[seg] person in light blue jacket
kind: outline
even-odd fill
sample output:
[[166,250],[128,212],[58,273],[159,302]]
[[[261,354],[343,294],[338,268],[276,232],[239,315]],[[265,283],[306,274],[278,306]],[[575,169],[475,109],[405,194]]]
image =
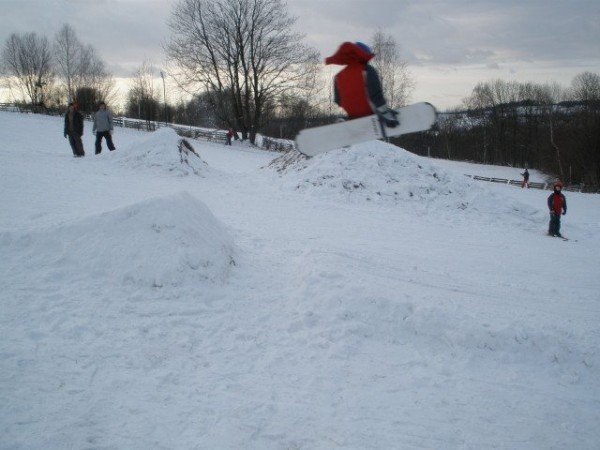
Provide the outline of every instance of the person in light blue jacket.
[[93,132],[96,136],[95,147],[95,153],[100,155],[102,148],[101,140],[104,136],[108,147],[110,151],[116,150],[112,140],[113,126],[113,120],[112,113],[107,108],[105,102],[100,102],[98,111],[94,114],[93,127]]

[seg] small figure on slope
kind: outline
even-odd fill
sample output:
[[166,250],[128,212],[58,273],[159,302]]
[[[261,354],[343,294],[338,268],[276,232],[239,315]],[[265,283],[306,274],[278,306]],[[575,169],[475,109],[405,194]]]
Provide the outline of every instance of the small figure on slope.
[[226,137],[226,145],[232,146],[232,140],[235,134],[232,128],[230,128],[227,130]]
[[525,187],[529,188],[529,173],[527,168],[526,167],[524,173],[520,174],[523,176],[522,188],[526,188]]
[[334,101],[345,110],[350,120],[375,114],[389,127],[393,128],[399,125],[396,111],[389,108],[384,97],[379,76],[374,68],[367,63],[375,56],[368,46],[360,42],[353,43],[344,41],[334,55],[326,58],[325,63],[343,65],[347,66],[335,75],[334,82]]
[[550,214],[549,230],[548,235],[556,237],[563,237],[560,232],[561,222],[561,214],[565,215],[567,211],[567,204],[566,199],[562,191],[563,184],[558,180],[554,185],[554,191],[548,198],[547,202]]

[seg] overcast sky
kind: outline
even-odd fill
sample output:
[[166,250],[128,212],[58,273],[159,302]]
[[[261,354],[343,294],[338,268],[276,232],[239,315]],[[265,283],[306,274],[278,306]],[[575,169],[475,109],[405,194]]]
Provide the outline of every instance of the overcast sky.
[[[600,73],[600,0],[287,0],[290,14],[297,17],[296,29],[306,35],[306,43],[318,49],[323,57],[333,53],[340,43],[347,40],[369,42],[375,31],[381,30],[394,36],[401,47],[402,58],[407,60],[416,88],[412,96],[413,101],[430,101],[442,109],[459,105],[462,99],[468,96],[477,82],[498,78],[509,80],[544,82],[558,82],[567,86],[576,74],[586,71]],[[172,8],[179,0],[0,0],[0,44],[12,33],[34,31],[52,38],[64,23],[72,24],[82,42],[94,45],[116,77],[128,77],[145,59],[160,67],[164,60],[162,45],[169,33],[166,23]]]

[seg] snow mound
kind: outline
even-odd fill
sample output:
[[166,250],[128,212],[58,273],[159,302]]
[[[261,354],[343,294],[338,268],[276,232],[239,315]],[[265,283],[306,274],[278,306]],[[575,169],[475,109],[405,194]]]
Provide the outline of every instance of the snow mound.
[[306,192],[318,191],[320,195],[331,193],[369,201],[414,202],[433,201],[440,197],[457,200],[460,206],[463,202],[463,192],[472,187],[468,180],[455,180],[446,172],[426,161],[398,147],[375,141],[325,153],[309,159],[287,155],[274,161],[271,166],[285,176],[286,182],[298,190]]
[[433,209],[450,211],[465,210],[496,214],[500,211],[540,221],[539,211],[526,205],[506,202],[469,178],[459,176],[431,163],[428,159],[413,154],[401,148],[377,140],[307,158],[297,152],[290,152],[272,161],[269,167],[278,173],[285,188],[297,190],[309,195],[317,195],[322,198],[330,197],[334,199],[343,198],[349,201],[400,204],[404,207],[413,206],[417,211]]
[[181,138],[172,128],[161,128],[142,139],[134,143],[122,153],[122,159],[123,163],[133,168],[146,167],[157,167],[165,169],[180,176],[184,176],[192,174],[201,176],[207,172],[208,166],[188,140]]
[[189,194],[185,192],[168,197],[149,200],[112,211],[88,217],[72,223],[26,233],[10,232],[0,233],[0,247],[7,273],[10,278],[17,279],[32,272],[42,275],[48,283],[57,283],[100,278],[116,282],[157,287],[179,285],[186,282],[215,282],[224,280],[234,262],[234,244],[225,228],[204,204]]

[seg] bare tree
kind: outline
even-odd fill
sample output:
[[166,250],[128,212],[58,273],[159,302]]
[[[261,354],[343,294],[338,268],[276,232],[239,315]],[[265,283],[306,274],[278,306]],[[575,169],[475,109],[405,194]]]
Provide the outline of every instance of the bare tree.
[[596,102],[600,101],[600,75],[595,73],[588,72],[584,72],[575,76],[572,82],[572,89],[573,97],[577,100],[587,102]]
[[83,48],[81,63],[81,70],[78,76],[77,82],[78,88],[86,87],[94,90],[98,96],[98,100],[102,99],[107,102],[112,102],[115,92],[115,84],[112,75],[107,71],[105,63],[98,55],[94,47],[90,45]]
[[295,19],[290,17],[282,0],[181,0],[174,9],[169,25],[172,35],[166,49],[168,56],[178,69],[175,78],[187,90],[197,92],[203,89],[209,94],[222,122],[241,130],[243,138],[249,137],[253,143],[257,132],[263,125],[265,109],[282,93],[294,89],[307,69],[305,63],[315,58],[316,52],[301,43],[302,36],[291,31]]
[[540,112],[546,123],[549,143],[554,156],[558,176],[564,180],[565,176],[563,161],[563,156],[556,136],[557,132],[557,125],[560,115],[556,104],[565,99],[565,91],[559,84],[555,83],[550,84],[538,85],[535,87],[533,100],[539,105]]
[[83,46],[77,38],[73,29],[70,25],[65,24],[61,30],[56,35],[54,46],[54,51],[57,75],[63,79],[66,84],[67,94],[67,98],[70,103],[73,99],[76,88],[74,86],[74,79],[80,71],[80,63]]
[[17,34],[13,33],[6,41],[2,54],[2,60],[3,72],[16,80],[23,95],[29,98],[30,102],[35,105],[44,104],[44,96],[52,83],[53,75],[51,61],[52,57],[49,43],[47,37],[40,37],[35,33]]
[[400,50],[399,46],[393,36],[379,31],[372,38],[373,51],[376,56],[372,64],[378,72],[380,76],[385,97],[390,107],[397,108],[406,105],[414,87],[414,83],[407,69],[407,62],[401,59]]
[[284,96],[291,95],[299,98],[307,105],[316,112],[320,109],[324,108],[326,104],[326,99],[323,94],[325,89],[326,84],[322,81],[323,65],[322,61],[317,52],[312,52],[303,64],[303,70],[295,84],[295,88],[290,92],[286,90],[283,94]]
[[312,120],[320,116],[325,105],[325,99],[322,94],[325,86],[320,77],[323,65],[319,58],[315,55],[314,59],[305,63],[305,71],[296,84],[296,88],[284,92],[279,95],[275,104],[269,106],[264,116],[270,122],[274,121],[278,123],[268,124],[266,129],[276,130],[280,137],[293,138],[300,130],[309,126]]
[[583,169],[589,182],[596,184],[600,184],[600,75],[595,73],[587,72],[583,72],[574,78],[571,85],[571,92],[574,100],[583,103],[582,108],[577,121],[577,132],[572,134],[577,146],[577,151],[572,153],[575,165],[579,172]]
[[[96,103],[99,99],[109,100],[114,90],[114,82],[111,75],[106,71],[105,64],[91,45],[86,46],[79,41],[74,30],[69,24],[65,24],[56,35],[54,46],[54,55],[56,63],[57,74],[65,85],[67,100],[71,101],[76,98],[79,91],[93,94],[89,100]],[[91,95],[85,95],[86,99]]]
[[154,75],[155,69],[149,61],[144,61],[140,67],[136,70],[132,81],[133,83],[128,95],[127,108],[128,113],[135,117],[147,120],[157,120],[160,109],[160,103],[157,97],[154,81]]
[[497,79],[492,81],[478,83],[473,90],[472,94],[465,100],[465,105],[472,109],[499,108],[521,100],[521,94],[528,92],[529,87],[523,87],[523,85],[513,81],[506,81],[501,79]]

